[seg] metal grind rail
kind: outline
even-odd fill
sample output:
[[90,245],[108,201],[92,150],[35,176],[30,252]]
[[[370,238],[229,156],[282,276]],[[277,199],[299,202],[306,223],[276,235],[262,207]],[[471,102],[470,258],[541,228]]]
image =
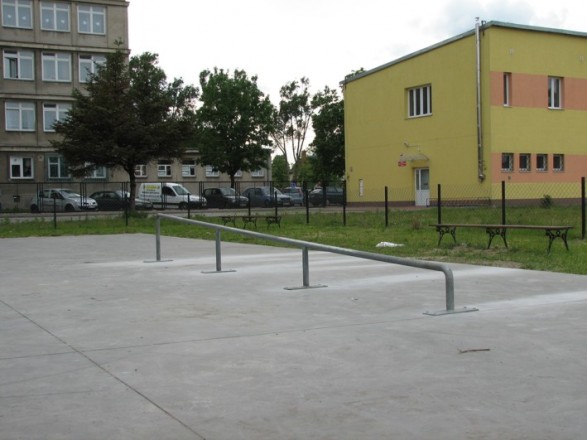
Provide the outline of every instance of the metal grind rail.
[[216,268],[215,273],[223,272],[221,258],[221,230],[242,235],[284,244],[302,249],[303,286],[288,289],[288,290],[327,287],[322,285],[311,286],[309,280],[309,250],[322,251],[359,258],[435,271],[443,272],[445,279],[446,303],[446,310],[434,312],[425,312],[425,314],[434,316],[457,313],[477,311],[479,309],[466,307],[455,310],[454,301],[454,279],[452,271],[448,266],[440,263],[408,259],[332,246],[265,234],[259,232],[211,223],[165,214],[156,214],[156,261],[161,262],[161,219],[163,218],[183,223],[191,224],[215,230]]

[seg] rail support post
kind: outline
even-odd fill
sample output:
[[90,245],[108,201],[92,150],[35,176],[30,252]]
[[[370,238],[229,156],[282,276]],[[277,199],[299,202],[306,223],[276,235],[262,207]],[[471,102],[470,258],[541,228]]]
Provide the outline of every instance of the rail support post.
[[322,284],[311,286],[309,280],[309,249],[305,245],[302,249],[302,271],[303,285],[299,287],[285,287],[284,290],[296,290],[312,288],[317,288],[328,287],[325,285],[320,285]]

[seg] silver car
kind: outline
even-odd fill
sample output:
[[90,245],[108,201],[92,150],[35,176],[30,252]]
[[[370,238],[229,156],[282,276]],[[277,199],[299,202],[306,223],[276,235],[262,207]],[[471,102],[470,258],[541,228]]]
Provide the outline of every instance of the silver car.
[[81,211],[85,211],[89,210],[94,211],[98,209],[98,205],[96,201],[89,197],[84,197],[70,189],[59,188],[43,190],[33,197],[30,203],[30,210],[34,213],[44,211],[50,211],[54,210],[68,212]]

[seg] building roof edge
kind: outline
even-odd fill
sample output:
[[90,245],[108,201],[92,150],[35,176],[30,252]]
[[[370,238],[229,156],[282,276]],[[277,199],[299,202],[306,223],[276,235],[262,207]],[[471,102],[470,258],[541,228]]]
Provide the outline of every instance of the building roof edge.
[[[429,46],[401,57],[389,62],[371,69],[353,75],[349,75],[339,83],[344,86],[346,84],[380,71],[397,64],[447,45],[459,40],[475,35],[475,29],[472,29]],[[488,22],[481,22],[480,30],[484,30],[493,27],[497,27],[513,29],[536,32],[559,34],[585,38],[587,38],[587,33],[575,31],[518,24],[498,21],[490,21]]]

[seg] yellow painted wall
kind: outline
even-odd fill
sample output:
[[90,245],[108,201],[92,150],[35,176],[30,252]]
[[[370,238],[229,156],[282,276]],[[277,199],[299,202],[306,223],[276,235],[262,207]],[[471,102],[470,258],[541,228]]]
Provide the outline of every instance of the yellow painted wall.
[[[347,84],[345,90],[345,116],[347,193],[349,202],[379,202],[384,200],[384,187],[397,188],[405,201],[414,199],[414,167],[430,167],[431,193],[436,194],[436,183],[460,185],[466,182],[477,184],[476,80],[475,63],[475,35],[411,58]],[[407,114],[407,89],[432,84],[432,116],[409,118]],[[423,153],[429,161],[407,161],[407,167],[397,167],[402,154],[413,157]],[[365,195],[359,196],[359,183],[362,179],[364,185]],[[480,185],[481,191],[488,192],[487,188]]]
[[[430,168],[431,198],[436,197],[436,185],[443,184],[443,197],[455,198],[496,197],[495,190],[501,180],[512,180],[512,175],[503,173],[498,165],[502,152],[564,154],[572,161],[565,161],[565,175],[551,175],[552,179],[568,180],[587,173],[583,170],[587,155],[587,115],[581,104],[587,71],[587,38],[551,32],[541,32],[490,25],[481,32],[484,167],[485,181],[478,180],[476,98],[476,53],[474,33],[407,57],[346,84],[344,94],[345,102],[346,170],[348,202],[383,202],[385,185],[395,192],[391,200],[414,200],[414,167]],[[407,89],[432,84],[432,115],[416,118],[407,118]],[[567,94],[570,107],[563,110],[550,110],[540,103],[545,101],[548,75],[564,77],[563,103]],[[513,76],[513,98],[527,104],[505,108],[501,102],[503,72],[511,72]],[[402,154],[409,156],[426,155],[429,161],[407,161],[405,168],[397,166]],[[516,96],[516,86],[536,87],[525,91],[527,96]],[[522,184],[524,176],[516,174]],[[543,83],[544,90],[537,90]],[[444,188],[451,188],[448,195]]]

